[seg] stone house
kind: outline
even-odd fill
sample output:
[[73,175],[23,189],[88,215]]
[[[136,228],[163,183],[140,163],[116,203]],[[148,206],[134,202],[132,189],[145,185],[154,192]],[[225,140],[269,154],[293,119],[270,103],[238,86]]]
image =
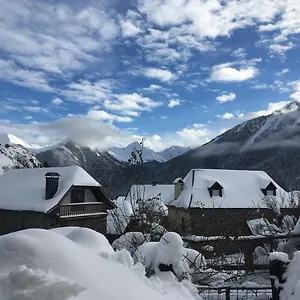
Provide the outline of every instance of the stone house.
[[[225,236],[252,235],[246,221],[263,217],[271,221],[277,217],[276,213],[267,207],[266,201],[269,201],[281,203],[286,197],[288,193],[282,188],[266,173],[262,171],[202,169],[194,169],[189,172],[184,179],[178,179],[175,183],[175,199],[168,204],[168,216],[170,229],[181,233],[194,235],[209,236],[223,235]],[[298,214],[296,210],[293,211]]]
[[115,204],[111,201],[101,185],[84,170],[78,166],[70,166],[67,167],[23,169],[7,170],[0,178],[0,234],[4,234],[22,229],[33,228],[50,228],[62,226],[84,226],[106,234],[107,210],[115,208]]

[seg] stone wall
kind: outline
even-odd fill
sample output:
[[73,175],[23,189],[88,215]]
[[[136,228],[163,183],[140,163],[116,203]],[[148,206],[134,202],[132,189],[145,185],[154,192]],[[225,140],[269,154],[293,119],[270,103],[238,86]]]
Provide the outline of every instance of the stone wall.
[[0,209],[0,235],[6,234],[20,230],[31,228],[42,228],[47,229],[58,226],[57,220],[56,216],[39,212],[27,211],[20,211],[6,210]]

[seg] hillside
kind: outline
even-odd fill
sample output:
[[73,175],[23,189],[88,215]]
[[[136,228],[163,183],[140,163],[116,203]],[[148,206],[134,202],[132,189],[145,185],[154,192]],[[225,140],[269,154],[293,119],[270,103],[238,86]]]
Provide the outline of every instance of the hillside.
[[0,143],[0,176],[6,169],[15,168],[31,168],[40,167],[42,166],[40,162],[36,157],[36,156],[29,151],[27,149],[20,145],[16,145],[7,143],[4,144]]

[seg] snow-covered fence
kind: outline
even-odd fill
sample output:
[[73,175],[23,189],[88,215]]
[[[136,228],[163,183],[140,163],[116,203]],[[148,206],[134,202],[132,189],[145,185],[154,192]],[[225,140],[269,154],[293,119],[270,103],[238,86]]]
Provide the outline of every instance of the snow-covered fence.
[[239,287],[241,286],[233,287],[215,287],[199,286],[198,288],[199,294],[203,300],[233,300],[237,299],[254,300],[269,300],[272,296],[272,292],[271,287],[267,286],[254,287],[248,286],[250,287]]
[[273,300],[280,300],[280,294],[283,289],[283,286],[286,281],[285,274],[287,270],[287,268],[290,262],[287,254],[286,253],[278,252],[274,252],[270,254],[270,264],[269,266],[270,270],[270,274]]

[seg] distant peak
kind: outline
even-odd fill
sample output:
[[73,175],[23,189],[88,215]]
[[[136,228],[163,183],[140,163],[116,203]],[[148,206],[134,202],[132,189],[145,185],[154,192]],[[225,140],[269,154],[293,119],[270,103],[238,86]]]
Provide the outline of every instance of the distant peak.
[[31,149],[37,148],[37,146],[31,144],[26,142],[14,135],[9,133],[1,133],[0,136],[0,144],[4,145],[5,144],[21,145],[22,146],[26,148]]
[[300,111],[300,102],[298,101],[293,101],[287,104],[282,108],[278,110],[275,111],[274,114],[284,114],[296,111]]

